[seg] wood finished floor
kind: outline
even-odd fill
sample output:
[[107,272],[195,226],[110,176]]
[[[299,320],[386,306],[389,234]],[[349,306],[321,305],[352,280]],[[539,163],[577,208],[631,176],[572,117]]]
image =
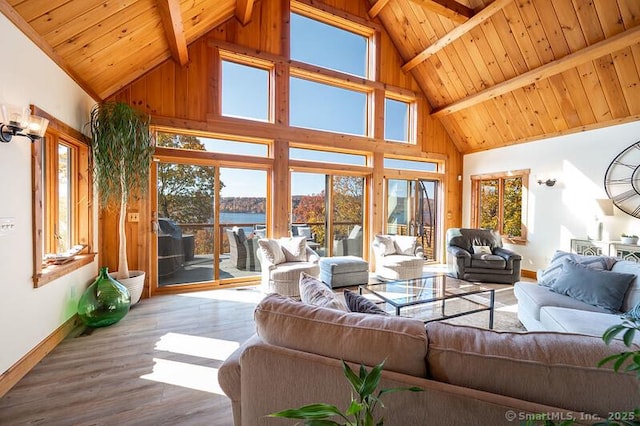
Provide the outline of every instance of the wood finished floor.
[[[90,334],[67,338],[46,357],[0,400],[0,425],[44,425],[48,426],[91,425],[232,425],[231,405],[217,385],[217,369],[225,358],[242,342],[254,333],[253,310],[262,296],[255,288],[242,289],[226,289],[177,295],[158,296],[139,302],[122,321],[112,326],[94,330]],[[496,285],[496,328],[501,330],[500,324],[513,324],[515,300],[511,286]],[[467,317],[479,316],[477,325],[486,326],[486,312]]]

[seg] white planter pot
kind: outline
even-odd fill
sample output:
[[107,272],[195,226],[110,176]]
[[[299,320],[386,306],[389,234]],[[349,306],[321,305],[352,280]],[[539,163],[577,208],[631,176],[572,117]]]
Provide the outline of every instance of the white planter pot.
[[146,274],[144,271],[138,271],[134,270],[129,272],[130,278],[126,279],[116,279],[117,272],[113,272],[108,275],[115,279],[123,285],[129,290],[131,299],[131,305],[136,304],[140,300],[144,285]]
[[621,237],[621,242],[622,244],[637,245],[638,243],[638,237]]

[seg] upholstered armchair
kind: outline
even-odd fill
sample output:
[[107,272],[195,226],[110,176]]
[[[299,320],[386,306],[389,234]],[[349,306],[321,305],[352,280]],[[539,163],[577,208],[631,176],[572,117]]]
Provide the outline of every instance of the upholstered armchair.
[[229,243],[230,249],[230,258],[233,266],[240,270],[245,270],[256,271],[260,270],[260,264],[257,258],[257,239],[248,239],[245,234],[243,229],[238,227],[234,227],[225,229]]
[[361,225],[355,225],[351,231],[347,238],[336,240],[334,240],[333,253],[334,256],[345,256],[349,255],[353,256],[362,257],[363,235]]
[[262,291],[266,293],[278,293],[285,296],[294,297],[299,297],[299,286],[300,274],[304,272],[314,277],[319,277],[320,270],[318,262],[320,258],[317,253],[308,247],[305,237],[290,237],[292,238],[269,239],[259,239],[258,244],[258,254],[262,268],[261,279]]
[[451,228],[446,232],[447,260],[449,272],[452,276],[463,280],[485,282],[512,284],[520,280],[522,256],[503,247],[501,238],[498,232],[492,230],[463,228]]
[[421,277],[423,273],[424,259],[424,253],[423,248],[419,243],[417,237],[411,236],[385,235],[377,235],[374,240],[372,246],[375,257],[375,274],[381,278],[391,280],[403,280]]

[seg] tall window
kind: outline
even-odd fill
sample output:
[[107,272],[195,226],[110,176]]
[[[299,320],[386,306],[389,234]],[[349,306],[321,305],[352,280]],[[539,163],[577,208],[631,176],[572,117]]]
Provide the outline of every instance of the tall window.
[[[38,287],[91,261],[94,256],[75,257],[66,255],[75,246],[86,246],[84,252],[91,252],[91,175],[89,169],[89,148],[83,135],[50,116],[50,124],[43,139],[33,143],[34,207],[34,285]],[[38,111],[38,115],[47,116],[43,111]],[[47,268],[52,264],[56,264],[55,268]]]
[[246,118],[262,121],[269,121],[270,117],[269,112],[269,82],[270,76],[269,70],[226,60],[222,60],[222,115],[227,116]]
[[475,227],[498,230],[501,235],[517,240],[526,240],[526,226],[525,222],[526,198],[529,170],[500,173],[488,175],[472,176],[473,214],[472,220]]
[[323,22],[318,21],[296,13],[291,13],[291,59],[347,73],[366,78],[368,74],[367,66],[368,50],[368,38],[362,35],[351,32]]
[[410,125],[410,104],[406,102],[389,98],[385,98],[385,124],[384,128],[385,134],[385,139],[388,140],[403,142],[411,142]]

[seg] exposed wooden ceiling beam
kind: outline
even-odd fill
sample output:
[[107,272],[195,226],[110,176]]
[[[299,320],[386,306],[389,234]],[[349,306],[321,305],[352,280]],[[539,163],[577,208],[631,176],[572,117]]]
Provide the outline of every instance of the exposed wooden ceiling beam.
[[389,0],[378,0],[371,8],[368,13],[371,18],[375,18],[389,2]]
[[505,7],[514,0],[495,0],[468,20],[454,29],[431,45],[401,67],[406,73],[445,47],[461,37]]
[[24,20],[6,0],[0,0],[0,12],[4,15],[18,28],[40,49],[64,71],[68,75],[88,94],[96,101],[101,101],[102,99],[89,85],[86,81],[79,76],[64,60],[61,56],[57,54],[49,44]]
[[236,4],[235,15],[242,25],[247,25],[250,21],[252,16],[253,8],[255,1],[253,0],[236,0]]
[[182,66],[186,65],[188,61],[188,53],[182,18],[182,14],[179,0],[157,0],[158,6],[165,32],[165,34],[173,59]]
[[474,15],[474,10],[454,0],[410,0],[427,9],[450,19],[455,22],[464,23]]
[[435,109],[432,115],[438,117],[448,115],[521,88],[573,68],[579,65],[596,59],[603,56],[640,42],[640,25],[629,29],[613,37],[604,40],[537,68],[469,96],[442,108]]

